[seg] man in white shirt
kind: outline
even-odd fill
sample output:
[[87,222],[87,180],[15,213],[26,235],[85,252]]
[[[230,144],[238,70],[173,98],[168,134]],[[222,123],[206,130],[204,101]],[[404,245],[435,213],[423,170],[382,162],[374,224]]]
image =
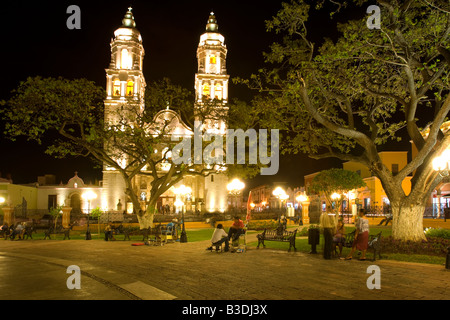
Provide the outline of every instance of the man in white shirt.
[[223,226],[222,224],[218,224],[213,234],[211,239],[212,245],[211,247],[207,248],[207,250],[212,250],[212,246],[218,246],[225,242],[225,252],[229,251],[229,241],[227,233],[224,231]]

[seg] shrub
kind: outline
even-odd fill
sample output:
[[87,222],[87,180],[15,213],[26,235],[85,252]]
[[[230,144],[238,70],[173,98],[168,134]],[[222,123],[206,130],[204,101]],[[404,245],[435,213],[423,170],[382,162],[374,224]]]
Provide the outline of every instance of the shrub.
[[427,241],[421,241],[417,242],[411,241],[403,241],[394,239],[392,236],[382,237],[381,242],[381,248],[382,252],[400,253],[411,254],[417,254],[434,255],[441,256],[447,254],[447,249],[450,245],[450,239],[446,239],[437,237],[432,237],[427,235]]
[[276,229],[278,225],[278,222],[274,221],[250,221],[247,227],[249,231],[250,230],[257,230],[272,229]]
[[446,229],[438,228],[426,228],[425,231],[424,231],[427,237],[436,237],[450,240],[450,230]]

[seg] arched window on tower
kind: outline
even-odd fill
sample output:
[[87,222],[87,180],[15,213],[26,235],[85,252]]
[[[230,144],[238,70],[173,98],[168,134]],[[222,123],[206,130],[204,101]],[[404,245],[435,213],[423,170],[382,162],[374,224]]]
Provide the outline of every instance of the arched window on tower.
[[120,84],[120,80],[115,80],[113,83],[113,96],[119,96],[121,95]]
[[218,84],[215,85],[215,91],[214,89],[215,98],[221,100],[223,99],[222,90],[222,85],[218,83]]
[[215,55],[211,55],[210,58],[210,64],[216,64],[216,56]]
[[209,96],[210,94],[210,88],[209,84],[205,83],[207,84],[204,84],[203,89],[203,95],[205,96]]
[[130,80],[127,83],[127,96],[133,96],[134,92],[134,82]]
[[131,69],[132,63],[132,57],[129,53],[127,49],[122,49],[121,54],[121,68],[124,69]]

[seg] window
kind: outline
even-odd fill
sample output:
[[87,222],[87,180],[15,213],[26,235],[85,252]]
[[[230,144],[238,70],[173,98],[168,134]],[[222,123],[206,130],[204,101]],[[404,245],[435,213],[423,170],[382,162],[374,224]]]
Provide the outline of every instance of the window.
[[221,100],[222,98],[222,86],[220,84],[216,84],[214,92],[215,96],[215,98]]
[[364,209],[368,210],[369,208],[370,210],[370,198],[364,198]]
[[57,195],[48,195],[48,210],[52,209],[53,208],[57,208]]
[[120,96],[120,82],[119,80],[115,80],[113,83],[113,96]]
[[133,80],[132,82],[131,80],[127,82],[127,96],[132,96],[134,91],[134,85]]
[[211,55],[210,58],[210,64],[216,64],[216,56],[215,55]]
[[121,54],[121,68],[124,69],[131,69],[131,68],[132,62],[131,64],[132,58],[127,49],[122,49]]
[[209,96],[210,94],[210,88],[208,84],[205,84],[203,87],[203,95],[205,96]]
[[214,182],[214,175],[211,175],[211,182]]

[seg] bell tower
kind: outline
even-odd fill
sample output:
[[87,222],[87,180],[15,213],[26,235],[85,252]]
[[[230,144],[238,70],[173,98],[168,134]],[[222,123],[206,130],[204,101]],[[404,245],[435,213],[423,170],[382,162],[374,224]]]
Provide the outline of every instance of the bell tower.
[[116,109],[131,99],[139,103],[143,109],[144,104],[143,100],[146,83],[143,74],[143,60],[145,53],[142,43],[142,38],[140,32],[136,29],[136,25],[131,7],[129,7],[122,21],[122,26],[114,31],[114,37],[111,41],[111,61],[108,69],[106,69],[106,89],[105,110],[105,121],[113,121],[114,117],[113,114]]
[[[222,117],[228,113],[228,88],[229,76],[226,69],[226,62],[227,50],[224,36],[218,32],[218,27],[217,20],[213,12],[211,12],[207,22],[205,33],[201,34],[197,51],[198,71],[195,75],[196,108],[205,111],[207,118],[203,120],[203,129],[207,132],[220,135],[225,135],[226,131],[226,122]],[[226,187],[228,180],[226,173],[217,173],[209,175],[205,179],[205,209],[210,212],[218,211],[223,213],[227,208],[228,204]],[[208,102],[215,101],[210,107],[207,107]]]
[[197,102],[201,102],[205,98],[222,100],[225,104],[228,99],[228,87],[229,75],[227,75],[226,62],[227,50],[224,37],[218,31],[218,27],[217,20],[213,12],[211,12],[206,26],[206,32],[200,36],[200,40],[197,51],[198,68],[198,72],[195,76],[195,84],[196,98]]
[[[105,126],[109,123],[115,123],[118,119],[118,112],[127,104],[138,105],[141,111],[144,109],[144,95],[146,84],[143,72],[143,60],[145,53],[140,32],[136,29],[136,25],[131,7],[129,7],[122,21],[122,25],[114,32],[114,38],[111,39],[111,58],[109,66],[106,70],[106,97],[104,101],[104,108]],[[103,186],[102,205],[103,209],[112,210],[124,210],[127,203],[124,191],[125,189],[125,184],[122,177],[116,169],[104,163],[103,170]],[[127,158],[116,159],[120,163],[126,165]]]
[[[195,75],[196,108],[201,108],[209,101],[215,100],[219,103],[216,107],[217,116],[211,114],[212,118],[219,118],[227,113],[228,89],[229,76],[226,69],[226,62],[227,50],[224,37],[218,31],[217,19],[212,11],[207,22],[205,33],[201,34],[197,51],[198,71]],[[206,129],[225,134],[226,127],[224,121],[209,121],[205,120]]]

